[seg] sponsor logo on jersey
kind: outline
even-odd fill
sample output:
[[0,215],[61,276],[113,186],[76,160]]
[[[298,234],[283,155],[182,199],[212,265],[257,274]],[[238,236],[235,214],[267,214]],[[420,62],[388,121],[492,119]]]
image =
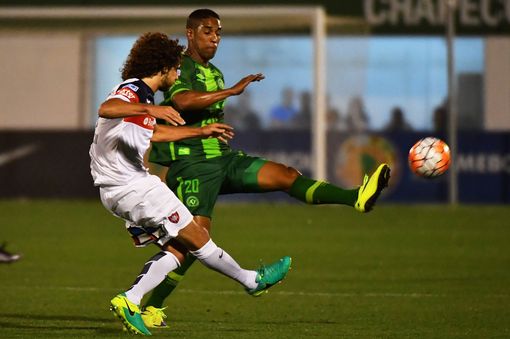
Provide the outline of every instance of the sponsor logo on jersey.
[[175,212],[169,216],[168,219],[170,222],[174,223],[178,223],[180,219],[178,212]]
[[190,155],[190,148],[188,147],[182,147],[178,148],[178,155]]
[[143,121],[143,125],[146,126],[155,126],[156,124],[156,119],[154,117],[148,116],[149,117],[145,117]]
[[139,100],[138,95],[131,89],[127,87],[120,88],[122,89],[117,90],[115,94],[117,95],[121,95],[127,98],[131,102],[138,102]]
[[156,119],[154,117],[147,115],[143,115],[139,116],[127,117],[123,119],[126,122],[133,123],[141,127],[146,129],[153,130],[156,123]]
[[137,92],[139,88],[139,87],[133,84],[127,84],[126,87],[128,87],[134,91]]

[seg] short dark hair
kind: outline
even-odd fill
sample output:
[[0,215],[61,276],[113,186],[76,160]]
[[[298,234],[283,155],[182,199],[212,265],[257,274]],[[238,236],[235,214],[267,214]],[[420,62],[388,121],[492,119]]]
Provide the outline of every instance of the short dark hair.
[[179,65],[184,47],[178,44],[178,40],[169,39],[167,35],[163,33],[153,33],[149,32],[140,36],[134,44],[125,62],[121,71],[123,81],[132,78],[137,78],[141,79],[146,77],[150,77],[160,72],[163,72]]
[[220,20],[220,16],[217,13],[210,9],[198,9],[194,11],[188,16],[188,17],[186,25],[186,28],[190,28],[194,29],[198,26],[200,21],[204,19],[213,18]]

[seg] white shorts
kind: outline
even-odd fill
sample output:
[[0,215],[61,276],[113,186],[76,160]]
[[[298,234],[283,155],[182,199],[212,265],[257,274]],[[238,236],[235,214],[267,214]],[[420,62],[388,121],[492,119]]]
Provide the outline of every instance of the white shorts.
[[161,181],[159,177],[151,175],[140,178],[126,185],[118,186],[106,186],[100,188],[100,195],[103,205],[116,216],[126,220],[126,227],[135,242],[135,246],[141,247],[155,242],[162,245],[171,239],[177,236],[178,232],[192,221],[193,216],[169,188]]

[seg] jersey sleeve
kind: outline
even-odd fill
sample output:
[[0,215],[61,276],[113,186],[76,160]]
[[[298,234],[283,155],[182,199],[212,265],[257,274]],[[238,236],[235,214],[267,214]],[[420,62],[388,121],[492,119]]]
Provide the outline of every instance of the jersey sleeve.
[[110,95],[108,96],[107,100],[115,98],[120,99],[127,102],[137,103],[140,102],[139,95],[138,91],[141,89],[137,86],[133,84],[123,84],[116,89],[112,91]]

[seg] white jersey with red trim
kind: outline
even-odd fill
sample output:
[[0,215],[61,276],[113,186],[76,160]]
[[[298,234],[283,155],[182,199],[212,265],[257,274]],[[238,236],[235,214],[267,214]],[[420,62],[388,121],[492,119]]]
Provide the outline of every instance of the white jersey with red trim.
[[[122,118],[109,119],[99,117],[96,124],[94,139],[89,152],[91,159],[91,172],[95,186],[125,185],[133,179],[149,175],[148,170],[144,165],[143,158],[150,144],[156,122],[155,118],[147,114]],[[129,79],[114,87],[107,99],[117,98],[128,102],[154,104],[154,93],[151,88],[140,79]]]

